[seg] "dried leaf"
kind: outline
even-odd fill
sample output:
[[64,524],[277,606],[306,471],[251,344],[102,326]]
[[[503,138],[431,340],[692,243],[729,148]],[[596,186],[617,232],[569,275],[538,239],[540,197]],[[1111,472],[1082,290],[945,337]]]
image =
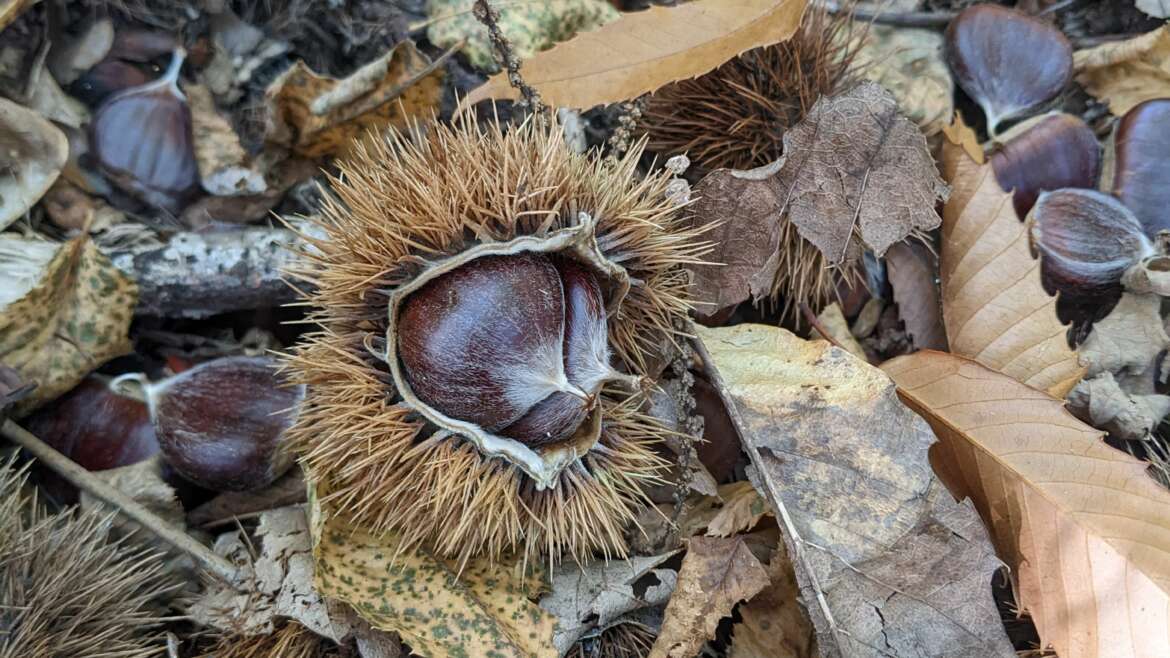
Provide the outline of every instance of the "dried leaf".
[[4,144],[4,159],[0,169],[0,231],[29,211],[56,180],[67,160],[69,149],[68,140],[61,130],[34,112],[0,96],[0,144]]
[[184,87],[192,117],[192,133],[196,160],[198,165],[201,184],[206,191],[215,196],[232,196],[263,193],[266,189],[265,176],[250,166],[249,158],[229,120],[219,114],[211,93],[205,86],[193,84]]
[[428,117],[438,106],[442,91],[443,70],[418,51],[412,42],[404,41],[378,59],[365,65],[346,78],[340,80],[315,74],[300,60],[273,82],[266,92],[267,116],[266,137],[269,141],[289,147],[304,157],[315,158],[345,154],[370,131],[379,132],[390,126],[402,128],[411,117]]
[[1127,41],[1109,42],[1090,49],[1074,52],[1074,68],[1077,80],[1091,95],[1107,104],[1114,115],[1121,116],[1143,101],[1158,98],[1170,97],[1170,28],[1165,26]]
[[1144,13],[1155,18],[1170,18],[1170,0],[1136,0],[1135,6]]
[[875,83],[865,81],[847,92],[818,100],[803,122],[783,134],[786,162],[776,178],[782,197],[787,200],[788,216],[804,238],[816,245],[830,263],[837,264],[855,257],[854,233],[880,257],[890,246],[916,232],[932,230],[940,224],[934,205],[947,197],[947,187],[939,177],[921,131],[898,113],[895,98]]
[[109,262],[86,235],[60,245],[6,236],[0,239],[0,273],[14,266],[18,268],[35,252],[47,256],[46,249],[52,249],[52,254],[22,274],[0,277],[0,285],[22,278],[27,285],[16,283],[15,295],[0,289],[0,352],[6,364],[17,369],[25,380],[39,384],[33,393],[16,406],[16,413],[24,413],[72,388],[88,373],[109,359],[129,352],[131,347],[127,334],[137,300],[137,286]]
[[[834,302],[824,309],[816,318],[829,335],[823,335],[820,330],[814,327],[812,331],[813,337],[821,337],[836,343],[863,360],[868,358],[864,350],[850,329],[849,324],[839,304]],[[867,302],[865,309],[872,307]]]
[[1040,261],[1031,256],[1027,228],[1016,215],[1011,194],[1000,189],[990,164],[978,165],[952,144],[946,144],[943,151],[943,168],[952,187],[951,197],[944,207],[940,264],[943,316],[950,351],[973,359],[1029,385],[1062,398],[1077,383],[1084,371],[1066,337],[1066,328],[1058,321],[1055,309],[1056,299],[1045,292],[1040,281]]
[[37,0],[0,0],[0,32],[9,25],[27,9],[37,2]]
[[1170,396],[1158,394],[1137,394],[1125,391],[1110,372],[1104,372],[1092,377],[1081,380],[1068,396],[1069,408],[1074,414],[1098,428],[1107,431],[1112,437],[1127,440],[1149,440],[1152,432],[1170,411]]
[[707,525],[707,536],[728,537],[751,530],[766,515],[773,515],[773,511],[750,482],[741,481],[719,486],[719,497],[723,502],[723,506]]
[[970,159],[979,164],[983,164],[985,159],[985,153],[974,130],[965,124],[960,113],[955,112],[952,123],[943,128],[943,133],[950,143],[960,146]]
[[[521,0],[506,2],[493,2],[499,13],[498,26],[519,59],[527,60],[540,51],[571,38],[579,32],[593,30],[619,17],[620,13],[604,0]],[[474,15],[472,9],[475,0],[429,0],[427,4],[428,21],[427,38],[434,45],[446,49],[463,42],[460,50],[474,67],[493,73],[500,70],[487,29]]]
[[1094,323],[1092,330],[1078,350],[1080,360],[1087,368],[1088,375],[1093,376],[1103,372],[1139,376],[1149,373],[1150,389],[1140,392],[1152,392],[1153,380],[1152,372],[1158,355],[1170,347],[1170,337],[1166,333],[1161,314],[1162,298],[1157,295],[1126,292],[1107,317]]
[[677,553],[671,552],[651,557],[636,557],[621,561],[593,562],[583,566],[575,564],[562,564],[553,572],[551,592],[540,600],[540,607],[557,617],[557,624],[553,640],[558,652],[563,655],[583,636],[591,630],[607,628],[621,617],[635,610],[664,605],[674,591],[677,574],[673,569],[659,568],[661,564]]
[[42,199],[42,205],[53,224],[61,228],[72,231],[87,231],[91,233],[97,233],[126,221],[125,215],[99,198],[93,197],[62,176],[50,188]]
[[[594,31],[581,34],[523,63],[520,72],[526,82],[537,89],[545,102],[554,106],[587,109],[597,105],[632,99],[674,81],[701,75],[747,50],[784,41],[793,35],[799,24],[809,0],[698,0],[667,9],[655,5],[646,11],[624,14],[621,18]],[[505,74],[498,74],[469,94],[460,105],[464,107],[489,98],[518,98]]]
[[187,523],[195,527],[217,525],[238,517],[305,502],[306,498],[306,485],[299,469],[292,469],[271,485],[260,490],[240,492],[225,492],[191,510],[187,515]]
[[865,76],[889,90],[898,101],[899,110],[919,127],[926,136],[932,136],[940,132],[949,124],[953,110],[954,85],[948,67],[943,60],[943,36],[937,31],[871,24],[866,27],[865,39],[859,51],[855,65]]
[[722,618],[731,614],[732,609],[739,601],[750,599],[769,584],[768,573],[747,547],[742,536],[730,538],[696,537],[687,541],[687,553],[680,569],[677,587],[667,606],[661,631],[650,652],[649,658],[691,658],[707,640],[713,637],[718,623]]
[[937,257],[920,242],[907,242],[893,245],[886,254],[887,273],[900,316],[915,348],[945,350],[947,345],[943,321],[939,286],[936,282],[938,268]]
[[[987,658],[1014,656],[990,593],[991,576],[1000,566],[972,505],[956,503],[930,470],[928,451],[934,439],[929,427],[898,400],[894,384],[880,370],[823,341],[805,341],[780,328],[746,324],[727,328],[696,330],[734,406],[744,442],[754,462],[747,474],[777,508],[785,508],[792,527],[781,525],[788,536],[804,604],[810,611],[823,656],[898,656]],[[831,627],[820,599],[836,622]]]
[[771,584],[737,610],[741,619],[733,628],[733,639],[727,658],[818,658],[815,631],[799,599],[800,592],[792,565],[784,546],[780,543],[766,567]]
[[1032,614],[1043,644],[1052,646],[1062,658],[1122,658],[1170,655],[1170,635],[1166,622],[1170,604],[1170,494],[1145,474],[1148,465],[1103,443],[1098,432],[1073,418],[1058,400],[964,358],[937,352],[922,352],[888,361],[883,368],[898,383],[902,400],[929,422],[940,439],[931,460],[954,494],[972,499],[989,527],[999,554],[1011,568],[1021,606]]

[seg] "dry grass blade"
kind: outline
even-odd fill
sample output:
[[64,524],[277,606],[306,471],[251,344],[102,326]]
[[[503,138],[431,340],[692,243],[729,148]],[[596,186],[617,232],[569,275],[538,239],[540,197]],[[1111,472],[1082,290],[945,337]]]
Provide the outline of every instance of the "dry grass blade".
[[[545,102],[558,107],[590,108],[596,105],[631,99],[669,83],[703,74],[748,50],[786,40],[797,30],[808,0],[699,0],[668,9],[657,7],[629,14],[592,32],[584,33],[532,58],[522,66],[520,72],[525,81],[539,91]],[[473,91],[461,105],[467,106],[489,98],[516,98],[518,93],[503,74],[498,74]]]
[[1097,431],[1077,420],[1063,408],[1063,402],[966,359],[939,352],[922,352],[888,361],[882,368],[898,383],[901,399],[930,423],[939,439],[930,456],[936,471],[956,496],[971,498],[989,527],[1000,556],[1012,568],[1020,603],[1032,615],[1043,642],[1053,647],[1062,658],[1130,658],[1170,656],[1170,494],[1146,475],[1146,464],[1105,444]]
[[1011,193],[1000,189],[990,164],[977,165],[956,146],[947,143],[943,155],[943,173],[953,189],[943,214],[940,268],[944,325],[951,351],[973,359],[1030,386],[1062,398],[1084,374],[1076,353],[1069,345],[1066,327],[1056,318],[1056,299],[1045,292],[1040,280],[1040,261],[1031,256],[1026,227],[1014,210]]

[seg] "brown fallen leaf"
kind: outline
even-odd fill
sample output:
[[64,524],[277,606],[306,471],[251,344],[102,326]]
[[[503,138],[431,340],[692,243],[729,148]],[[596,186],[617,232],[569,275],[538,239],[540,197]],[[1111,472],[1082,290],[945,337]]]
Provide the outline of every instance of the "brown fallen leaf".
[[87,231],[91,233],[97,233],[126,221],[125,214],[111,206],[102,199],[90,195],[63,176],[52,185],[42,198],[42,205],[54,225],[69,231]]
[[942,163],[944,174],[952,186],[952,195],[944,207],[940,261],[943,317],[950,351],[979,362],[1034,387],[1063,398],[1085,372],[1067,338],[1067,328],[1056,318],[1056,298],[1048,295],[1040,282],[1040,261],[1032,257],[1026,225],[1016,216],[1011,193],[1001,190],[990,164],[978,165],[957,146],[949,142],[944,145]]
[[714,635],[718,621],[731,614],[732,609],[738,602],[753,597],[769,584],[768,573],[748,548],[741,536],[729,538],[695,537],[687,541],[687,553],[683,560],[675,592],[666,608],[662,629],[649,654],[649,658],[690,658],[696,655],[703,644]]
[[1138,104],[1146,100],[1170,97],[1170,28],[1164,26],[1158,29],[1125,41],[1106,43],[1091,49],[1074,52],[1074,68],[1077,81],[1093,96],[1107,104],[1114,115],[1121,116]]
[[1104,444],[1099,432],[1072,417],[1058,400],[966,359],[938,352],[921,352],[888,361],[882,368],[898,383],[901,399],[930,423],[940,440],[930,455],[936,470],[956,496],[972,499],[988,525],[999,554],[1011,568],[1021,606],[1031,613],[1043,644],[1052,646],[1062,658],[1124,658],[1170,656],[1170,494],[1146,475],[1147,464]]
[[898,311],[915,348],[946,350],[946,335],[942,317],[942,310],[939,287],[937,282],[938,258],[923,243],[912,241],[893,245],[886,253],[887,272]]
[[266,189],[265,176],[250,166],[249,158],[229,120],[218,112],[213,96],[206,86],[190,83],[184,87],[191,113],[194,149],[202,187],[211,194],[218,196],[232,196],[263,193]]
[[319,76],[300,60],[272,83],[266,91],[267,114],[266,140],[289,147],[301,156],[312,158],[344,155],[369,131],[379,131],[389,126],[402,128],[411,117],[427,117],[437,109],[442,92],[441,83],[444,73],[439,61],[431,62],[409,41],[404,41],[378,59],[365,65],[344,79]]
[[991,595],[990,578],[1000,565],[973,506],[956,503],[931,471],[927,452],[935,439],[928,426],[901,403],[888,376],[858,358],[823,341],[805,341],[777,327],[745,324],[727,328],[695,329],[729,398],[747,451],[753,460],[747,475],[775,507],[805,605],[816,630],[822,656],[913,656],[943,658],[1014,657]]
[[800,592],[790,558],[782,542],[774,552],[766,568],[770,579],[770,585],[737,609],[741,620],[733,626],[731,646],[727,658],[817,658],[816,633],[799,599]]
[[[811,338],[820,337],[835,343],[864,360],[868,360],[868,356],[852,332],[839,303],[835,302],[824,309],[817,317],[821,328],[813,327]],[[869,309],[871,305],[867,303],[862,309]],[[821,332],[822,327],[828,335]]]
[[943,133],[950,143],[960,146],[967,155],[978,164],[983,164],[985,160],[985,153],[974,130],[964,122],[960,113],[955,112],[953,119],[949,125],[943,128]]
[[68,140],[61,130],[34,112],[0,96],[0,142],[4,148],[3,164],[0,164],[0,231],[29,211],[36,204],[57,178],[68,158],[69,149]]
[[719,497],[723,502],[723,506],[707,524],[707,536],[728,537],[751,530],[765,516],[773,515],[773,512],[765,500],[749,482],[742,481],[719,486]]
[[[653,7],[645,11],[630,13],[594,31],[581,34],[525,61],[519,71],[526,82],[538,90],[545,102],[553,106],[587,109],[597,105],[632,99],[674,81],[698,76],[749,50],[789,39],[799,25],[809,0],[699,0],[671,8]],[[518,98],[517,92],[510,84],[505,74],[497,74],[469,94],[460,104],[461,109],[488,98]]]
[[897,100],[900,111],[918,126],[927,137],[938,134],[949,124],[953,110],[954,84],[948,67],[943,59],[943,36],[938,31],[872,24],[867,26],[864,41],[859,52],[856,65],[865,77],[881,85],[892,93]]
[[1170,411],[1170,396],[1152,393],[1140,394],[1125,390],[1109,371],[1081,380],[1068,396],[1069,410],[1079,418],[1119,439],[1141,441],[1150,439],[1153,431]]

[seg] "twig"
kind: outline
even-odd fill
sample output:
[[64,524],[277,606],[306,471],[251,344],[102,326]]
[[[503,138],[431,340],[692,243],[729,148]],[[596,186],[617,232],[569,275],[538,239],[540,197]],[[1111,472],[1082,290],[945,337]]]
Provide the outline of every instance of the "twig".
[[127,517],[144,527],[175,548],[189,555],[208,572],[233,587],[241,581],[241,575],[236,566],[184,532],[176,528],[141,504],[87,471],[31,433],[10,420],[6,420],[0,428],[0,433],[26,450],[52,470],[83,491],[108,504]]
[[511,45],[499,27],[499,12],[492,6],[488,0],[475,0],[473,7],[473,12],[478,21],[482,23],[488,30],[490,39],[496,54],[497,61],[506,70],[510,85],[521,93],[523,97],[523,102],[532,114],[542,117],[546,116],[546,108],[537,90],[526,83],[520,73],[520,62],[513,51]]

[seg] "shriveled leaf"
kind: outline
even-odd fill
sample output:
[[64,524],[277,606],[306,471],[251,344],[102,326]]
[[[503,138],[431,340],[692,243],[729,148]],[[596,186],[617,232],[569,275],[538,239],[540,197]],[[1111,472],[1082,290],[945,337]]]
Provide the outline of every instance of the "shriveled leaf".
[[939,176],[922,134],[914,124],[898,114],[896,100],[876,83],[864,82],[845,92],[818,100],[804,120],[783,135],[786,162],[776,178],[782,197],[787,200],[788,215],[803,238],[816,245],[830,263],[837,264],[856,256],[855,234],[880,257],[893,244],[917,232],[931,230],[940,224],[934,205],[947,197],[947,188]]
[[749,482],[741,481],[719,486],[719,497],[723,502],[723,506],[719,511],[707,524],[707,535],[718,537],[729,537],[752,529],[766,515],[773,515],[772,510],[764,499]]
[[390,126],[402,128],[411,117],[429,117],[440,101],[443,70],[431,62],[409,41],[404,41],[378,59],[365,65],[346,78],[338,79],[317,75],[300,60],[272,83],[266,91],[267,115],[266,137],[269,141],[289,147],[302,156],[313,158],[345,154],[370,131],[378,132]]
[[1170,502],[1170,494],[1145,474],[1148,465],[1103,443],[1099,432],[1076,420],[1064,409],[1061,401],[966,359],[938,352],[922,352],[888,361],[883,368],[898,384],[902,400],[929,422],[940,439],[931,460],[955,495],[972,499],[990,529],[999,554],[1012,569],[1021,606],[1032,614],[1043,644],[1052,646],[1062,658],[1126,658],[1170,655]]
[[[1081,380],[1068,396],[1069,409],[1078,417],[1107,432],[1114,438],[1129,440],[1150,440],[1152,432],[1170,411],[1170,396],[1153,393],[1142,394],[1125,390],[1110,372],[1103,372],[1095,376]],[[1152,376],[1149,388],[1153,388]]]
[[4,149],[3,163],[0,167],[0,231],[29,211],[44,194],[57,178],[68,157],[68,140],[62,131],[36,113],[0,96],[0,142]]
[[1001,190],[990,164],[977,165],[958,147],[948,142],[943,149],[943,168],[952,186],[952,195],[944,207],[940,264],[943,317],[950,351],[973,359],[1033,387],[1062,397],[1075,385],[1084,372],[1055,312],[1056,299],[1045,292],[1040,279],[1040,261],[1031,255],[1027,228],[1015,212],[1010,191]]
[[[595,31],[583,33],[523,63],[520,72],[526,82],[537,89],[545,102],[554,106],[587,109],[597,105],[632,99],[674,81],[701,75],[745,51],[786,40],[796,31],[808,0],[698,0],[670,8],[654,6],[648,10],[627,14]],[[498,74],[471,92],[461,105],[466,106],[490,98],[517,98],[517,93],[504,74]]]
[[947,345],[945,330],[943,325],[940,292],[937,282],[937,257],[920,242],[908,242],[893,245],[886,254],[887,273],[900,316],[915,348],[945,350]]
[[733,626],[733,637],[728,658],[817,658],[818,654],[813,626],[799,599],[800,591],[789,556],[782,543],[774,552],[766,568],[770,579],[770,585],[737,609],[741,621]]
[[1074,52],[1074,68],[1077,81],[1093,96],[1107,104],[1114,115],[1121,116],[1141,102],[1152,99],[1170,97],[1170,28],[1165,26],[1129,40],[1109,42],[1090,49]]
[[[1126,292],[1107,317],[1094,323],[1092,330],[1078,350],[1081,361],[1087,368],[1089,376],[1108,371],[1122,375],[1140,375],[1151,372],[1159,355],[1170,347],[1170,339],[1163,324],[1161,313],[1162,298],[1157,295]],[[1149,376],[1151,389],[1147,392],[1152,391],[1153,374]]]
[[[507,38],[515,55],[522,60],[528,59],[540,51],[571,38],[578,32],[592,30],[620,17],[619,12],[605,0],[515,0],[502,2],[492,1],[500,16],[497,22],[503,35]],[[427,39],[440,48],[451,48],[463,41],[461,51],[474,67],[493,73],[499,70],[487,28],[475,18],[472,8],[475,0],[429,0],[427,4],[428,17]]]
[[978,164],[983,164],[985,160],[985,154],[976,134],[973,129],[965,124],[960,113],[955,112],[952,123],[943,128],[943,133],[949,142],[962,148],[968,157]]
[[184,87],[192,117],[192,131],[195,155],[199,170],[201,184],[206,191],[216,196],[231,196],[263,193],[266,189],[264,175],[250,166],[249,158],[229,120],[218,112],[212,94],[205,86],[192,84]]
[[678,574],[672,569],[660,568],[661,564],[673,556],[675,552],[649,557],[636,557],[621,561],[593,562],[583,566],[568,563],[560,565],[552,575],[551,592],[541,599],[539,606],[556,617],[557,623],[553,638],[557,650],[562,656],[587,632],[608,627],[624,615],[633,611],[665,604],[673,593]]
[[948,67],[943,60],[943,36],[938,31],[871,24],[866,27],[865,37],[855,64],[865,77],[878,83],[890,91],[897,100],[899,110],[919,127],[926,136],[936,135],[949,124],[953,108],[953,96],[954,84]]
[[729,615],[738,602],[751,598],[769,584],[768,573],[745,544],[741,536],[730,538],[696,537],[687,541],[687,554],[683,561],[675,593],[667,606],[661,631],[650,652],[649,658],[691,658],[708,639],[712,638],[719,620]]
[[988,585],[999,564],[972,505],[956,503],[930,470],[928,451],[934,439],[929,427],[898,400],[894,384],[880,370],[823,341],[805,341],[784,330],[761,325],[739,325],[731,328],[696,329],[735,409],[744,442],[754,462],[747,474],[777,509],[785,508],[792,527],[784,526],[803,600],[816,628],[823,655],[845,657],[895,655],[978,658],[1013,656]]
[[555,618],[531,600],[540,594],[543,584],[537,571],[522,577],[523,565],[474,561],[461,570],[458,564],[443,560],[422,549],[401,549],[397,536],[390,534],[378,538],[335,517],[325,518],[315,545],[317,590],[326,596],[348,603],[375,629],[397,632],[416,653],[429,658],[488,658],[557,656],[553,641]]
[[0,238],[0,308],[0,354],[6,364],[16,369],[26,381],[37,383],[37,388],[16,406],[16,413],[24,413],[74,387],[88,373],[110,359],[131,351],[128,331],[137,299],[137,286],[109,262],[86,235],[60,245],[5,236]]

